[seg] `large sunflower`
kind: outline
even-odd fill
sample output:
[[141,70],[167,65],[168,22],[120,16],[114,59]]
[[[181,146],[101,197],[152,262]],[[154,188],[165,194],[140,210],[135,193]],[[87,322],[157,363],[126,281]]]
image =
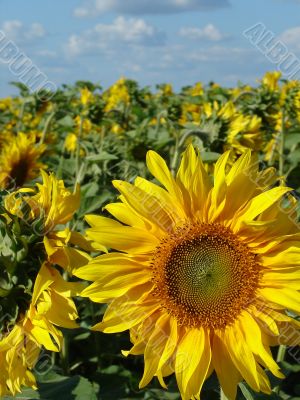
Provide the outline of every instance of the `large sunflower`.
[[41,157],[46,148],[44,144],[38,145],[36,143],[36,139],[35,135],[28,135],[20,132],[17,136],[13,137],[8,141],[6,142],[1,150],[0,157],[0,189],[22,187],[24,183],[34,178],[38,175],[41,168],[45,168],[45,165],[41,161]]
[[235,399],[238,383],[243,379],[256,391],[270,393],[271,389],[265,367],[278,377],[283,377],[270,352],[270,346],[281,343],[291,343],[291,327],[293,334],[293,345],[299,342],[298,323],[287,314],[286,309],[299,313],[300,309],[299,295],[300,281],[299,269],[300,253],[299,243],[300,236],[287,207],[282,208],[282,199],[290,196],[287,187],[267,187],[274,179],[273,170],[258,173],[258,164],[251,161],[251,153],[246,151],[230,169],[227,164],[229,152],[220,157],[215,168],[214,183],[212,183],[194,149],[190,146],[184,153],[176,178],[172,176],[164,160],[152,150],[147,154],[148,169],[165,188],[138,177],[134,184],[114,180],[114,185],[121,193],[120,202],[106,206],[107,211],[124,224],[101,216],[88,216],[87,220],[91,227],[87,232],[88,237],[95,242],[95,249],[100,244],[117,251],[109,254],[100,255],[76,272],[77,276],[94,282],[81,293],[99,303],[110,302],[102,321],[93,328],[108,333],[120,332],[129,329],[133,348],[123,354],[144,354],[145,370],[139,387],[144,387],[156,375],[164,387],[164,377],[175,373],[182,399],[199,398],[203,382],[215,370],[225,395],[230,399]]

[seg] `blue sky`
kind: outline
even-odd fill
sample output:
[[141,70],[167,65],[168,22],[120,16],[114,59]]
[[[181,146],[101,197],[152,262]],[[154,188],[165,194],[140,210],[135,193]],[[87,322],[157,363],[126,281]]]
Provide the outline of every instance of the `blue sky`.
[[[212,80],[228,86],[235,85],[238,80],[253,84],[265,71],[277,69],[275,65],[243,36],[243,31],[258,23],[262,23],[269,30],[287,47],[289,52],[300,58],[300,0],[202,0],[76,0],[43,2],[39,0],[0,0],[0,30],[18,46],[19,50],[26,54],[45,76],[57,85],[74,82],[78,80],[90,80],[107,87],[122,75],[136,80],[142,85],[153,85],[157,83],[170,82],[177,88],[199,81],[206,83]],[[9,81],[19,79],[10,72],[9,65],[0,62],[0,97],[15,93],[14,88],[9,85]]]

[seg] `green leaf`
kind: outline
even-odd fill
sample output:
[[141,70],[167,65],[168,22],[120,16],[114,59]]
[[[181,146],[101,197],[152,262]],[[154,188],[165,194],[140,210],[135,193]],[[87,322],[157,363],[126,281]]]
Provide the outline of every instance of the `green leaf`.
[[105,161],[112,160],[117,160],[118,158],[116,155],[107,153],[108,152],[103,151],[102,152],[98,154],[92,155],[86,157],[85,160],[89,162]]
[[285,136],[285,148],[290,149],[291,147],[296,145],[300,143],[300,133],[290,133]]
[[43,380],[43,382],[38,382],[38,390],[40,394],[40,398],[44,400],[62,399],[65,400],[97,400],[96,391],[92,383],[85,378],[77,375],[70,377],[66,377],[55,374],[50,380]]
[[64,127],[68,128],[72,128],[74,126],[74,122],[73,118],[69,115],[67,115],[56,122],[59,122],[57,123]]

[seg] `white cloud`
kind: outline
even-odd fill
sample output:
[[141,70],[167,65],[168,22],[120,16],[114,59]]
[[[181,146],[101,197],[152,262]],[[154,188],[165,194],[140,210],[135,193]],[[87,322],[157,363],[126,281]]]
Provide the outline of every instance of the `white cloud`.
[[215,41],[219,41],[225,38],[226,36],[221,33],[213,24],[209,24],[204,27],[205,28],[189,27],[184,27],[180,29],[179,34],[181,36],[188,39],[199,40],[206,39],[204,40]]
[[12,40],[16,40],[16,39],[19,35],[22,28],[23,28],[23,23],[22,25],[21,21],[15,20],[9,20],[11,21],[6,21],[2,23],[1,29],[5,34],[8,37]]
[[288,29],[281,34],[279,38],[282,42],[284,45],[289,46],[295,49],[300,49],[300,26],[296,27],[295,27]]
[[26,34],[28,39],[40,38],[45,36],[45,30],[43,26],[39,23],[32,23],[30,27],[28,32]]
[[44,27],[39,23],[36,22],[31,24],[30,26],[25,26],[21,21],[17,20],[10,20],[3,22],[0,28],[6,35],[9,39],[17,42],[18,43],[22,43],[25,41],[31,41],[40,38],[44,37],[45,33]]
[[67,45],[67,49],[69,54],[74,56],[85,53],[89,53],[93,51],[102,51],[109,53],[113,51],[121,45],[140,45],[147,46],[160,45],[164,43],[165,37],[164,33],[160,31],[152,25],[148,24],[141,18],[126,18],[119,16],[110,24],[98,24],[91,29],[86,31],[79,35],[75,34],[70,36]]
[[82,5],[74,10],[74,15],[78,17],[86,17],[93,16],[109,12],[114,12],[122,14],[142,15],[143,14],[165,14],[192,11],[202,11],[229,6],[229,0],[153,0],[84,0]]

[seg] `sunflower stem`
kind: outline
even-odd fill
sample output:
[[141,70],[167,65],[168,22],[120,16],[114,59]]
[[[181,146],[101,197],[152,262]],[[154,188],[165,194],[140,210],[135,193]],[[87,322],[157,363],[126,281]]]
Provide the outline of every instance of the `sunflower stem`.
[[178,160],[179,152],[179,140],[178,136],[176,136],[175,143],[174,153],[173,158],[172,158],[170,167],[172,175],[175,175],[175,172]]
[[285,184],[284,183],[283,179],[284,173],[284,165],[285,157],[284,153],[285,141],[285,112],[283,109],[282,113],[281,130],[280,136],[279,151],[279,173],[281,180],[281,185]]
[[285,346],[287,345],[280,345],[278,350],[277,357],[276,361],[279,362],[280,362],[284,361],[287,347]]
[[16,127],[16,133],[18,133],[21,128],[22,124],[23,116],[24,116],[25,106],[27,102],[28,101],[24,100],[21,105],[20,111],[18,117],[18,121]]
[[47,133],[52,120],[55,114],[55,111],[53,111],[49,116],[46,121],[42,133],[39,143],[40,145],[44,143],[45,139]]
[[199,137],[202,141],[202,142],[206,142],[209,135],[208,133],[203,131],[199,129],[192,129],[187,131],[186,131],[184,135],[180,138],[176,137],[175,148],[173,158],[171,162],[171,171],[173,175],[175,175],[175,171],[177,167],[179,155],[179,153],[183,150],[185,141],[190,137],[193,136]]
[[220,400],[228,400],[228,399],[224,393],[221,387],[220,390]]
[[[95,349],[97,360],[97,370],[100,371],[101,371],[101,349],[100,336],[99,332],[93,332],[94,336]],[[97,321],[96,312],[96,308],[94,303],[91,303],[92,318],[93,324],[95,324],[99,321]]]
[[63,340],[61,352],[61,362],[64,375],[69,375],[70,371],[69,366],[69,344],[68,337],[65,335],[64,334]]
[[76,146],[76,170],[75,185],[74,190],[76,190],[76,186],[79,180],[80,166],[80,140],[82,135],[83,127],[83,117],[80,115],[79,131],[78,134]]
[[[65,375],[69,375],[70,371],[69,358],[69,339],[66,332],[66,334],[63,334],[62,346],[60,354],[61,364],[64,374]],[[63,277],[66,282],[67,282],[69,277],[67,271],[64,271],[63,273]]]

